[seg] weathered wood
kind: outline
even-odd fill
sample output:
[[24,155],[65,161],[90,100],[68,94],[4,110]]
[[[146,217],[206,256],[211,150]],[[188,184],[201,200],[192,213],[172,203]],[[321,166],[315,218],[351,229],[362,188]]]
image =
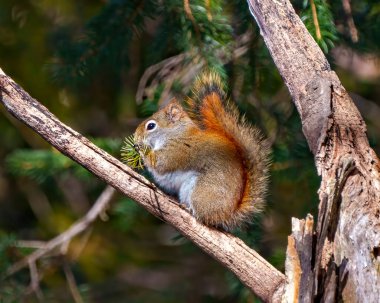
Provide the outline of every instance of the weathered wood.
[[280,302],[285,276],[265,260],[255,251],[247,246],[243,241],[230,234],[211,229],[200,223],[172,199],[159,190],[150,182],[93,144],[81,135],[61,122],[41,104],[30,96],[0,69],[0,101],[11,114],[30,127],[57,149],[124,194],[129,196],[144,207],[155,216],[171,224],[202,249],[233,272],[238,278],[262,300],[268,302]]
[[314,221],[312,216],[308,215],[305,220],[300,220],[292,217],[292,233],[288,238],[288,244],[286,258],[286,270],[285,274],[287,278],[287,283],[285,287],[285,291],[283,297],[283,302],[312,302],[313,292],[313,272],[312,268],[313,248],[313,227]]
[[[314,155],[317,169],[322,178],[319,194],[320,202],[317,229],[317,253],[314,274],[314,300],[356,302],[380,302],[380,262],[378,253],[380,242],[380,177],[379,160],[368,144],[365,123],[336,75],[331,69],[325,57],[295,12],[289,1],[249,0],[249,7],[261,30],[261,33],[274,61],[288,88],[302,120],[304,134]],[[355,167],[342,175],[342,170],[348,160]]]

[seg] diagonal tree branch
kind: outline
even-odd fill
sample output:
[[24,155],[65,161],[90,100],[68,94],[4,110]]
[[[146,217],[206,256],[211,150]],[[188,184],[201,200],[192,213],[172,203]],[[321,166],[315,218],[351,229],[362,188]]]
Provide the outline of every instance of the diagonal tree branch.
[[113,187],[133,199],[147,209],[150,213],[172,225],[188,238],[234,273],[238,278],[262,300],[268,302],[280,302],[284,283],[284,275],[262,258],[257,252],[250,248],[239,239],[229,234],[211,229],[196,221],[187,211],[183,209],[172,199],[157,189],[154,185],[108,154],[94,145],[81,135],[62,123],[41,104],[31,97],[0,69],[0,82],[1,102],[12,115],[30,127],[57,149],[87,169]]

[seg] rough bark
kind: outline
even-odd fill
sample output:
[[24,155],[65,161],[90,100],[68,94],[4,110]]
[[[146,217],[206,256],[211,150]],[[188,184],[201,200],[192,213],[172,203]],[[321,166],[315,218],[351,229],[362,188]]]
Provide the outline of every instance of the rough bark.
[[292,233],[288,238],[288,246],[287,248],[285,265],[286,271],[285,273],[288,279],[283,297],[283,302],[311,302],[313,295],[313,273],[312,269],[313,257],[313,227],[314,223],[312,215],[308,215],[306,220],[300,220],[292,217]]
[[[319,174],[322,178],[319,194],[320,201],[316,235],[313,269],[314,280],[312,300],[321,300],[325,302],[343,301],[348,302],[380,302],[380,190],[379,160],[368,144],[365,124],[357,109],[336,75],[331,69],[324,55],[306,29],[289,2],[285,0],[279,1],[266,0],[262,1],[248,0],[249,7],[261,30],[261,34],[288,88],[302,120],[303,131],[315,158],[315,163]],[[297,297],[301,301],[308,302],[308,300]]]
[[1,94],[0,101],[12,115],[30,127],[57,149],[87,169],[113,187],[136,201],[157,217],[169,223],[205,251],[230,270],[250,289],[265,302],[279,302],[281,297],[284,283],[284,275],[262,258],[257,252],[245,245],[243,241],[230,234],[211,229],[196,221],[187,211],[182,208],[172,199],[159,190],[150,182],[93,144],[81,135],[62,123],[41,104],[31,97],[0,69],[0,90]]

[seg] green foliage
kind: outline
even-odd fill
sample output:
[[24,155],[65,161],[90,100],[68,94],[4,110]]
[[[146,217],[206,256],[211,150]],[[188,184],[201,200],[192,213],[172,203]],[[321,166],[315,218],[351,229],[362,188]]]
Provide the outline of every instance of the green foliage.
[[113,72],[120,73],[124,68],[128,67],[130,61],[128,54],[131,43],[134,37],[143,31],[144,27],[145,18],[154,17],[159,6],[155,0],[110,0],[103,8],[100,13],[89,20],[82,32],[74,36],[72,34],[75,29],[68,27],[62,27],[57,29],[52,35],[52,41],[56,42],[57,50],[55,57],[49,67],[53,77],[60,84],[66,86],[70,86],[80,81],[87,81],[93,74],[101,71],[101,68],[105,66],[110,67]]
[[[338,40],[337,31],[334,22],[332,14],[329,6],[326,0],[304,0],[303,5],[304,9],[301,15],[301,18],[305,25],[308,30],[311,34],[315,40],[326,54],[330,49],[334,47],[334,42]],[[313,16],[313,8],[315,8],[316,16]]]
[[31,251],[23,251],[19,249],[15,246],[17,239],[16,235],[12,234],[7,234],[0,230],[0,303],[15,303],[19,302],[22,295],[25,291],[27,281],[23,275],[19,275],[16,279],[6,279],[5,275],[7,271],[11,266],[19,257],[25,253]]
[[134,1],[120,0],[113,0],[106,4],[99,14],[90,19],[82,31],[73,37],[70,33],[74,31],[72,27],[60,27],[53,32],[51,38],[56,45],[56,56],[48,66],[54,79],[63,86],[71,86],[88,80],[102,68],[106,67],[117,73],[130,65],[129,52],[133,39],[142,34],[147,18],[160,20],[158,29],[152,44],[153,55],[151,62],[161,58],[164,53],[190,51],[206,60],[207,64],[216,69],[223,70],[221,61],[215,56],[215,52],[232,42],[232,29],[223,10],[222,0],[210,1],[210,7],[206,7],[206,0],[191,1],[190,10],[186,12],[182,1],[177,0],[171,1],[164,1],[163,5],[159,5],[155,0]]
[[94,138],[90,139],[95,145],[104,150],[112,155],[116,156],[120,148],[121,142],[122,140],[119,138],[105,138],[97,137],[99,138]]
[[11,264],[12,258],[10,257],[11,255],[11,250],[13,247],[16,241],[16,237],[13,235],[0,233],[0,282],[3,277],[3,275]]
[[[8,155],[5,162],[8,170],[14,175],[20,177],[28,177],[40,183],[44,182],[49,178],[73,172],[77,176],[84,180],[93,179],[92,175],[78,164],[54,149],[50,150],[41,150],[19,149]],[[121,143],[121,139],[99,138],[93,140],[96,145],[112,154],[118,153]]]
[[161,96],[162,93],[164,89],[164,85],[160,84],[161,85],[158,85],[153,95],[153,99],[144,99],[142,103],[138,108],[138,115],[141,117],[148,117],[150,116],[157,111],[159,107],[158,104],[160,100]]
[[123,232],[128,232],[136,226],[136,221],[139,220],[138,215],[141,215],[141,208],[132,200],[128,198],[124,197],[117,201],[112,209],[111,214],[115,216],[113,223],[117,228]]
[[281,248],[280,250],[278,247],[268,259],[269,262],[274,266],[282,271],[286,270],[285,269],[285,264],[286,252],[285,250]]
[[226,48],[232,41],[232,30],[227,13],[223,8],[224,2],[219,0],[209,2],[211,6],[207,7],[207,1],[199,0],[193,1],[189,1],[189,9],[186,9],[182,0],[175,0],[173,1],[164,1],[160,11],[160,16],[162,19],[157,30],[157,34],[154,38],[152,44],[154,51],[150,53],[150,62],[152,63],[156,61],[169,50],[169,53],[186,52],[190,52],[195,56],[199,56],[206,60],[209,66],[219,70],[223,69],[221,61],[217,57],[215,52],[223,48],[223,52],[226,52]]
[[19,149],[7,157],[6,162],[9,171],[16,176],[25,176],[33,179],[40,183],[44,182],[47,178],[52,177],[71,168],[76,164],[68,158],[58,152],[54,152],[47,150],[25,150]]
[[20,298],[25,291],[25,286],[20,283],[15,282],[9,283],[8,281],[3,284],[2,285],[0,289],[0,303],[18,303],[20,302]]

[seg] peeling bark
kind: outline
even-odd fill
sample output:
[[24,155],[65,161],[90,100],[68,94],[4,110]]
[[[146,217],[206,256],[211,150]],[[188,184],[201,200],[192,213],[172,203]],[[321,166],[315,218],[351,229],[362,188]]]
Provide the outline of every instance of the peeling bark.
[[286,256],[286,261],[285,265],[286,269],[285,273],[287,278],[287,283],[285,288],[285,292],[283,296],[283,302],[311,302],[313,295],[313,270],[312,265],[314,264],[313,255],[313,229],[314,221],[312,216],[308,215],[305,220],[300,220],[292,217],[292,233],[288,238],[288,244]]

